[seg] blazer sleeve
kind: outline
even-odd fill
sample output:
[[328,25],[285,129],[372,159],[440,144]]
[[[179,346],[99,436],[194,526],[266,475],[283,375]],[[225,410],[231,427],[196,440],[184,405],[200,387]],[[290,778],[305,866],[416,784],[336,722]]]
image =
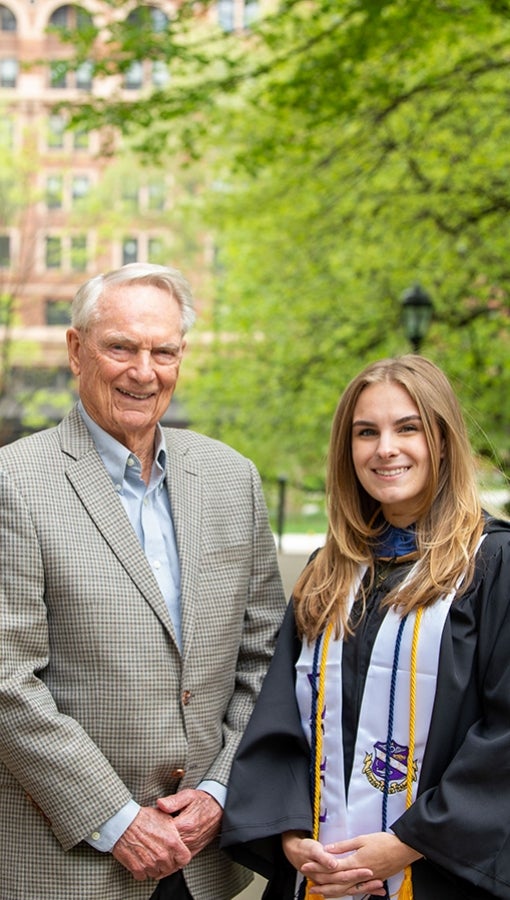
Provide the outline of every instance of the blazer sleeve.
[[250,512],[252,523],[250,561],[247,582],[247,595],[241,598],[244,612],[240,641],[237,647],[233,689],[227,707],[222,726],[223,735],[222,748],[204,777],[226,785],[229,779],[232,762],[240,740],[252,712],[264,678],[274,654],[276,639],[286,608],[285,597],[280,575],[274,539],[269,525],[268,514],[259,474],[253,463],[236,454],[237,464],[241,463],[244,469],[244,479],[248,471],[249,489],[251,499]]
[[89,834],[92,821],[96,827],[120,809],[132,796],[104,756],[76,720],[60,712],[50,692],[40,676],[48,663],[50,651],[46,605],[44,601],[45,575],[39,543],[28,505],[9,474],[0,471],[0,540],[1,554],[0,577],[1,619],[0,671],[0,760],[52,827],[55,835],[65,849],[69,849]]
[[278,640],[275,654],[250,721],[241,742],[231,772],[224,815],[221,844],[233,858],[271,880],[282,876],[281,867],[287,865],[281,850],[281,835],[284,831],[298,829],[312,832],[312,813],[309,794],[309,749],[302,729],[295,696],[294,679],[294,664],[299,648],[291,602],[288,607]]

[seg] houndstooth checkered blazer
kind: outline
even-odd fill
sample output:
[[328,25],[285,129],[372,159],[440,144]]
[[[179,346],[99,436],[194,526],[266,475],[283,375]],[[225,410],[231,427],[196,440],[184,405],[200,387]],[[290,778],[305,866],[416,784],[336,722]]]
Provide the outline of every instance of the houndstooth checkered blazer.
[[[97,852],[82,840],[133,796],[142,805],[153,805],[157,797],[184,787],[194,787],[205,777],[227,783],[231,761],[272,652],[275,633],[283,614],[284,597],[258,476],[253,464],[226,446],[193,432],[165,429],[168,452],[167,481],[181,563],[183,653],[177,651],[172,624],[155,578],[87,430],[75,408],[60,425],[0,449],[1,628],[0,667],[0,899],[9,900],[146,900],[156,887],[153,881],[137,882],[110,855]],[[186,881],[195,900],[228,900],[242,889],[250,877],[211,845],[185,868]]]

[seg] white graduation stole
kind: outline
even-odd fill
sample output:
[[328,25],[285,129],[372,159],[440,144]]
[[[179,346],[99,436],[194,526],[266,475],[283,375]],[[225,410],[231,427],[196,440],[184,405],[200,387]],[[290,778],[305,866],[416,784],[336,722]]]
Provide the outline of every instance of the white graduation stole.
[[[321,767],[321,805],[319,840],[324,843],[342,840],[361,834],[381,831],[392,668],[397,634],[402,616],[390,607],[384,618],[374,643],[363,695],[347,803],[344,778],[342,720],[342,639],[330,640],[326,663],[325,705],[322,715],[323,735]],[[440,646],[444,625],[456,591],[423,609],[418,642],[416,672],[416,713],[414,759],[408,761],[410,693],[410,664],[415,612],[409,614],[402,634],[397,671],[390,762],[389,789],[387,799],[387,827],[406,810],[406,781],[408,764],[413,766],[413,800],[416,793],[434,702]],[[304,733],[311,742],[312,690],[318,690],[318,685],[313,685],[313,660],[315,643],[308,645],[305,640],[296,668],[296,692]],[[390,896],[396,896],[403,878],[402,871],[387,881]],[[362,570],[351,597],[351,606],[364,573]]]

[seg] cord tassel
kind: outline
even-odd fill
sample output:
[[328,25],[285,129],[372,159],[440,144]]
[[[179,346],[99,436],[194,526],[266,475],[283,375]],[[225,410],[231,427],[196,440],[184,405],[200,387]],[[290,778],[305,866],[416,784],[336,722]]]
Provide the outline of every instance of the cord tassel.
[[404,878],[399,890],[398,896],[398,900],[413,900],[413,894],[412,877],[411,866],[407,866],[404,871]]

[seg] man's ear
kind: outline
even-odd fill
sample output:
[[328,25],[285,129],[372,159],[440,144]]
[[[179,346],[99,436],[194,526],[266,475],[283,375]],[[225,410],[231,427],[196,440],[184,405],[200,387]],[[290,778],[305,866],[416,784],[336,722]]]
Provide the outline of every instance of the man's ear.
[[66,338],[68,353],[69,364],[72,372],[77,378],[80,374],[80,356],[81,336],[79,332],[76,328],[72,327],[66,331]]

